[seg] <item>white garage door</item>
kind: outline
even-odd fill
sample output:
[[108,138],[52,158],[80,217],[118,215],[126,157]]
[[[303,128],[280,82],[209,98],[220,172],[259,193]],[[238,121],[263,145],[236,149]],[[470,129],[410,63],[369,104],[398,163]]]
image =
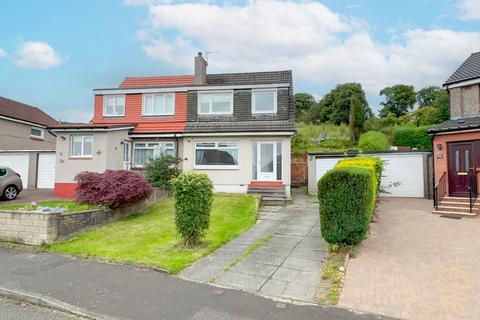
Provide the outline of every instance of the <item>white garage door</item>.
[[[382,174],[381,186],[389,193],[382,193],[382,196],[401,197],[424,197],[424,179],[423,156],[422,154],[383,154],[378,156],[384,161],[384,168]],[[345,158],[318,158],[316,161],[316,180],[317,182],[326,172],[334,167],[338,161]]]
[[29,159],[28,153],[11,153],[13,154],[0,153],[0,165],[9,167],[21,175],[22,183],[25,189],[28,185]]
[[56,157],[55,153],[43,153],[39,154],[38,165],[37,188],[54,188],[55,178],[55,173]]

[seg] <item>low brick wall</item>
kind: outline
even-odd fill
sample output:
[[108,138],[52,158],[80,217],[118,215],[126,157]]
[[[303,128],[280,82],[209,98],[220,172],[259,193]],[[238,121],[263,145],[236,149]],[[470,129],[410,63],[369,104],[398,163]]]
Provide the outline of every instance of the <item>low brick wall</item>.
[[134,213],[142,211],[154,203],[167,196],[165,190],[155,189],[153,195],[148,199],[138,204],[128,207],[116,210],[102,209],[97,209],[78,212],[62,213],[46,213],[35,211],[28,212],[24,211],[0,210],[0,240],[31,245],[40,245],[44,243],[51,243],[57,240],[66,238],[74,234],[92,227],[100,225],[120,219]]

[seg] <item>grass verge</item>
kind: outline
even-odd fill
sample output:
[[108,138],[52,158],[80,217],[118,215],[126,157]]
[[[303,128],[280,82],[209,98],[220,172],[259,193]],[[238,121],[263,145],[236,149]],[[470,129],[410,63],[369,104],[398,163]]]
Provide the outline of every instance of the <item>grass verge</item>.
[[321,277],[320,286],[317,296],[317,300],[319,303],[338,304],[345,274],[344,268],[346,255],[352,253],[352,247],[339,247],[331,249],[325,261]]
[[113,262],[129,262],[151,266],[165,270],[172,274],[176,274],[188,265],[213,251],[230,240],[236,237],[251,227],[256,221],[259,200],[258,196],[215,194],[214,199],[209,229],[201,245],[193,247],[184,247],[181,237],[177,233],[174,221],[174,215],[173,198],[168,198],[160,201],[142,213],[133,215],[114,223],[103,226],[93,230],[82,233],[71,239],[58,243],[42,246],[45,251],[70,254],[77,256],[94,257]]

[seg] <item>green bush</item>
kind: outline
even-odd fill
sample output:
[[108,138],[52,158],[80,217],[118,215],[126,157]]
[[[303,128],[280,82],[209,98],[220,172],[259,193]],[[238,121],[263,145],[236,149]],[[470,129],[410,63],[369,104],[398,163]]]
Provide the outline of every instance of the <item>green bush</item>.
[[380,183],[383,165],[381,160],[376,157],[365,157],[361,156],[359,157],[346,159],[338,162],[334,169],[327,172],[318,183],[318,196],[320,207],[320,218],[322,235],[327,242],[331,244],[343,244],[354,245],[362,241],[367,231],[370,220],[374,210]]
[[380,132],[373,131],[369,131],[361,135],[359,141],[358,145],[361,150],[365,152],[374,151],[389,151],[389,144],[386,135]]
[[184,172],[173,180],[175,207],[175,222],[178,231],[183,238],[185,245],[193,245],[197,243],[199,239],[203,236],[208,229],[213,199],[213,185],[207,174],[202,173],[188,172]]
[[168,155],[155,159],[149,162],[146,167],[146,177],[148,181],[152,186],[169,190],[171,187],[171,183],[174,178],[177,177],[180,172],[176,166],[179,162],[178,158]]
[[407,146],[412,148],[416,148],[420,150],[432,151],[432,142],[431,137],[428,133],[429,126],[424,126],[422,127],[400,127],[394,130],[393,135],[392,143],[396,146]]
[[327,172],[318,182],[318,195],[320,210],[320,219],[322,236],[329,244],[343,244],[354,245],[360,243],[364,238],[368,230],[368,226],[371,218],[371,208],[372,198],[374,194],[371,177],[373,171],[366,168],[356,167],[342,167],[340,168],[335,168]]

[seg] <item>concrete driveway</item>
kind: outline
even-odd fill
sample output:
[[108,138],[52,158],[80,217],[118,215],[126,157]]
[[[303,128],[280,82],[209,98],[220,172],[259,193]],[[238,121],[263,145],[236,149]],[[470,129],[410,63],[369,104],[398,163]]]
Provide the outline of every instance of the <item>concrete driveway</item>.
[[18,203],[30,203],[34,201],[37,202],[41,201],[48,200],[56,199],[53,193],[53,189],[24,189],[18,196],[15,200],[8,201],[0,200],[0,205]]
[[372,224],[370,236],[359,246],[356,257],[350,261],[340,301],[340,306],[404,319],[480,319],[480,243],[480,218],[463,218],[459,220],[444,218],[431,213],[432,201],[423,199],[384,198],[378,208],[376,223]]

